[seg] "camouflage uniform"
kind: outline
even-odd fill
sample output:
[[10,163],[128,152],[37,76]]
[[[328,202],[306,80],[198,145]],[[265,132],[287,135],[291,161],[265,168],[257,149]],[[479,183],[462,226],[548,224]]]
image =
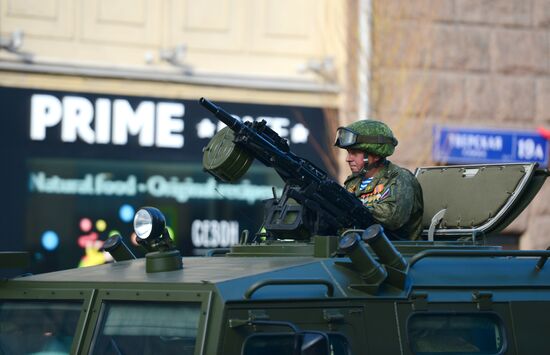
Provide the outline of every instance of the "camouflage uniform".
[[366,186],[361,186],[364,180],[363,175],[359,173],[350,175],[345,182],[345,186],[348,191],[356,195],[371,212],[375,220],[384,226],[386,234],[390,239],[419,239],[422,229],[423,201],[421,186],[412,173],[386,160],[384,165]]
[[[423,200],[421,186],[411,172],[387,161],[385,158],[393,154],[397,142],[390,128],[382,122],[371,120],[360,120],[349,125],[338,129],[335,145],[343,149],[351,149],[363,151],[366,157],[370,154],[380,157],[382,165],[366,166],[360,171],[349,176],[344,183],[347,190],[356,195],[371,212],[374,219],[383,226],[387,235],[391,239],[419,239],[422,230]],[[366,178],[366,172],[375,167],[380,169],[372,178]]]

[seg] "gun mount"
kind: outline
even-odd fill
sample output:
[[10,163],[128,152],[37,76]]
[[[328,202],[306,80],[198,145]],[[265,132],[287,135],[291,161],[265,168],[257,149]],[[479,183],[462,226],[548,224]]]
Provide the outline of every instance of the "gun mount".
[[202,97],[198,102],[228,126],[218,132],[204,150],[203,166],[205,170],[220,180],[232,182],[238,179],[245,173],[254,159],[275,170],[285,183],[282,196],[267,201],[264,224],[268,237],[289,238],[307,240],[314,235],[336,235],[338,230],[345,228],[366,228],[375,223],[368,209],[354,196],[343,187],[329,177],[327,173],[309,161],[292,153],[287,142],[266,125],[266,121],[254,122],[241,122],[220,107]]

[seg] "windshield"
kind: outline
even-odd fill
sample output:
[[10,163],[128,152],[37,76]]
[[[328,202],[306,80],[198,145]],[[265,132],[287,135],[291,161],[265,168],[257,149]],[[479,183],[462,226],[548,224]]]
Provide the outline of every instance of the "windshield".
[[81,302],[33,301],[9,301],[0,303],[0,354],[13,354],[54,355],[69,354],[81,311]]
[[104,304],[99,326],[94,337],[92,354],[194,354],[195,346],[200,315],[200,303],[165,303],[141,302],[123,303],[112,302]]

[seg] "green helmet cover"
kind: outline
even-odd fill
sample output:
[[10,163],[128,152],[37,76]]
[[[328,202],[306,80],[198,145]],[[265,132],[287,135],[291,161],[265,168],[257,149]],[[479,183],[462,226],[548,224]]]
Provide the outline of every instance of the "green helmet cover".
[[387,157],[393,154],[397,142],[390,128],[383,122],[372,120],[359,120],[345,127],[354,132],[360,136],[381,136],[395,139],[396,144],[384,143],[359,143],[346,148],[362,150],[368,154],[376,155],[382,157]]

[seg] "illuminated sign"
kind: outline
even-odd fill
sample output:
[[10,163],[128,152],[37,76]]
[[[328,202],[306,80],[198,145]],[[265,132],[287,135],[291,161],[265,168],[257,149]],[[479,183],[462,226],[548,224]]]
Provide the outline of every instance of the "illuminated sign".
[[[142,194],[158,198],[170,198],[182,203],[194,199],[201,199],[212,200],[223,199],[239,201],[245,201],[250,204],[256,203],[272,196],[272,186],[252,184],[247,178],[238,183],[230,184],[219,183],[212,177],[205,175],[206,180],[202,182],[195,182],[193,178],[189,177],[182,179],[176,176],[167,177],[160,175],[153,175],[147,178],[145,182],[138,181],[136,175],[129,175],[121,180],[111,178],[112,173],[104,172],[93,174],[87,174],[81,178],[65,178],[55,175],[50,176],[42,171],[30,172],[29,186],[30,192],[47,194],[105,196],[121,196],[132,197]],[[283,192],[280,188],[276,190],[279,195]]]
[[181,148],[184,144],[183,131],[185,122],[181,119],[184,114],[184,105],[180,103],[141,101],[134,111],[128,100],[120,99],[111,100],[104,98],[95,99],[95,105],[85,97],[67,95],[61,100],[52,95],[34,94],[31,99],[31,113],[30,136],[32,140],[42,141],[46,138],[47,128],[61,124],[61,142],[74,142],[79,139],[89,144],[97,143],[101,144],[112,143],[116,145],[127,145],[129,134],[139,136],[139,145],[145,147],[153,146],[171,148]]
[[480,129],[440,126],[434,126],[433,160],[444,163],[493,163],[516,162],[536,162],[544,166],[548,166],[548,141],[536,131],[523,131]]
[[191,239],[195,247],[204,247],[208,248],[227,247],[237,244],[239,236],[239,225],[238,221],[214,220],[193,220],[191,227]]
[[[129,136],[136,136],[139,147],[182,148],[185,144],[185,133],[186,121],[190,120],[194,122],[194,127],[188,128],[189,134],[200,139],[211,139],[225,124],[213,118],[204,117],[197,120],[186,116],[186,105],[196,105],[196,103],[184,101],[176,102],[143,100],[113,99],[103,97],[89,98],[85,96],[41,94],[33,94],[31,97],[29,138],[34,141],[44,141],[48,135],[53,135],[63,143],[72,143],[78,141],[91,145],[98,144],[127,145]],[[254,116],[246,113],[240,117],[235,115],[239,119],[245,121],[266,121],[267,125],[292,144],[308,144],[309,130],[303,123],[293,122],[287,117],[277,117],[265,115]],[[58,128],[57,133],[51,128]]]
[[[0,209],[0,214],[6,220],[2,243],[6,249],[29,251],[33,257],[34,273],[102,263],[109,258],[101,250],[101,245],[111,233],[119,233],[138,257],[144,253],[134,242],[132,227],[134,211],[143,206],[157,206],[166,216],[170,234],[182,255],[201,255],[209,248],[226,247],[237,243],[243,229],[253,234],[260,230],[264,211],[263,200],[273,197],[273,186],[277,195],[281,195],[282,181],[273,169],[254,162],[243,179],[234,184],[223,183],[204,172],[202,166],[202,151],[209,141],[224,125],[198,104],[197,99],[179,100],[162,98],[36,90],[1,87],[0,94],[2,127],[0,138],[4,146],[2,163],[8,173],[4,174],[2,194],[6,202]],[[332,121],[336,111],[317,107],[283,106],[228,102],[216,102],[243,121],[265,120],[270,127],[289,142],[294,153],[307,159],[331,174],[335,173],[336,160],[334,156]]]

